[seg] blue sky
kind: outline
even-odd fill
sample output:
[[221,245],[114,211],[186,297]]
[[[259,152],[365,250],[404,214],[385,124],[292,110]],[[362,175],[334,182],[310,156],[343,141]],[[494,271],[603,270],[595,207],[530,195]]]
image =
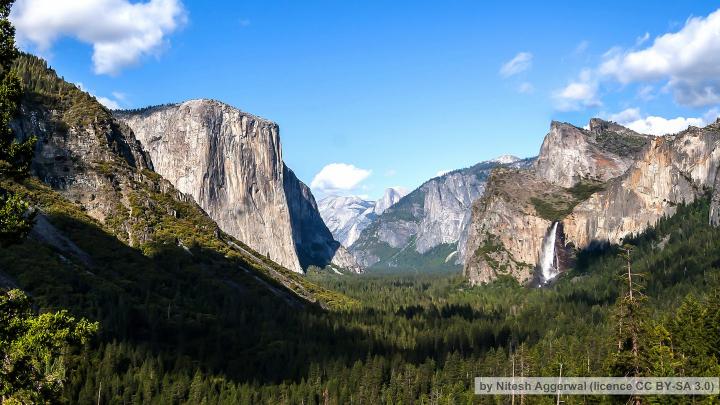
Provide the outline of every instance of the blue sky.
[[280,124],[285,162],[320,196],[329,193],[380,196],[387,186],[414,188],[440,171],[464,167],[504,154],[535,156],[552,119],[583,125],[593,116],[611,118],[647,132],[663,132],[715,119],[720,95],[720,15],[711,14],[719,7],[711,2],[605,1],[600,5],[587,2],[369,1],[311,1],[89,0],[76,5],[68,0],[17,0],[13,15],[21,47],[46,57],[62,76],[81,85],[109,105],[132,108],[196,98],[215,98]]

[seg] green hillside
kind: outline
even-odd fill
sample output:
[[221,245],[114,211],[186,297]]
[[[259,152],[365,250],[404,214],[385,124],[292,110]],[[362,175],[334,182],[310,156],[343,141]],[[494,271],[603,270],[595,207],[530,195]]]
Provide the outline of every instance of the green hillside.
[[[506,375],[521,358],[530,374],[553,376],[562,362],[565,375],[606,375],[615,346],[613,309],[624,288],[621,277],[623,263],[613,246],[604,251],[582,253],[577,266],[549,289],[526,289],[507,279],[486,286],[470,288],[458,276],[361,276],[316,274],[312,281],[357,300],[359,307],[326,312],[311,306],[295,308],[241,272],[227,272],[178,248],[152,258],[118,244],[90,224],[55,215],[48,209],[49,215],[62,229],[89,236],[77,245],[91,253],[94,261],[103,259],[103,267],[82,271],[52,250],[31,240],[3,252],[2,268],[24,261],[9,274],[31,293],[42,308],[70,308],[73,313],[101,321],[101,337],[71,358],[72,370],[65,394],[67,402],[92,403],[102,382],[103,402],[182,403],[322,403],[348,403],[352,397],[366,404],[440,398],[444,403],[470,400],[482,404],[485,399],[471,395],[471,375]],[[648,347],[642,370],[647,375],[656,375],[658,364],[653,354],[658,347],[673,342],[672,369],[662,371],[668,375],[718,375],[717,326],[720,303],[720,231],[707,225],[708,203],[706,199],[680,209],[676,215],[628,242],[634,246],[633,272],[644,273],[647,319],[643,319],[643,344]],[[25,188],[46,198],[57,195],[32,182]],[[582,397],[569,397],[566,403],[581,403]],[[152,262],[153,271],[136,271]]]

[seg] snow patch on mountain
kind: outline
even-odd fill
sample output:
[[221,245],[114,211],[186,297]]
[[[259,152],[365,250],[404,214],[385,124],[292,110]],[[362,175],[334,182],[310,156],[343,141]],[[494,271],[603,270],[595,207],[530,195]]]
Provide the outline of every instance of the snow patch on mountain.
[[521,159],[515,156],[511,155],[501,155],[494,159],[490,160],[490,162],[493,162],[501,164],[508,164],[517,162],[521,160]]

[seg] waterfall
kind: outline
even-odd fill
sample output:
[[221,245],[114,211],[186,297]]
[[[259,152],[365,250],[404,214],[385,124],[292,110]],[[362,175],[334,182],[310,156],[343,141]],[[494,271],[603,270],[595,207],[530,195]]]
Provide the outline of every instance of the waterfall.
[[558,263],[555,250],[555,246],[557,231],[557,229],[559,222],[555,221],[546,235],[543,241],[540,262],[540,266],[542,277],[542,281],[545,283],[554,278],[559,274]]

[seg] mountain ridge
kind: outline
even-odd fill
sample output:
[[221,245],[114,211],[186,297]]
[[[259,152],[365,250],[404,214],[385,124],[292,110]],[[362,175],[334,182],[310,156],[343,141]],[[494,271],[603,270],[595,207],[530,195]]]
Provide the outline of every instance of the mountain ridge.
[[[484,191],[485,181],[491,170],[501,164],[494,161],[485,161],[466,168],[453,170],[442,175],[431,178],[402,198],[365,228],[356,242],[350,247],[350,251],[362,267],[387,270],[398,269],[407,269],[412,266],[419,266],[426,270],[452,270],[458,268],[461,258],[459,254],[452,255],[457,249],[458,241],[464,240],[465,229],[470,217],[470,206]],[[513,161],[507,165],[523,166],[531,163],[533,158]]]
[[[557,223],[556,258],[550,261],[559,273],[568,268],[576,252],[596,244],[619,243],[626,236],[641,232],[664,216],[673,215],[678,204],[692,202],[714,187],[720,162],[720,127],[717,122],[701,129],[692,127],[677,134],[654,137],[637,133],[612,122],[592,118],[587,130],[569,124],[554,122],[544,140],[539,157],[531,168],[518,172],[496,172],[487,187],[493,190],[474,204],[472,223],[466,249],[469,254],[463,272],[472,284],[486,283],[502,275],[509,275],[524,283],[538,278],[542,244],[552,224]],[[713,222],[712,208],[709,223]]]
[[115,111],[113,115],[133,129],[144,149],[152,157],[156,171],[168,179],[182,191],[191,195],[199,204],[224,230],[285,266],[302,273],[310,265],[322,267],[332,264],[357,272],[361,270],[341,245],[335,241],[317,212],[317,206],[311,192],[284,164],[278,124],[242,111],[226,103],[207,99],[193,99],[185,102],[125,111]]
[[362,231],[379,215],[396,203],[407,193],[402,188],[388,188],[379,200],[367,200],[357,196],[340,196],[330,195],[325,197],[318,202],[320,214],[323,220],[338,241],[346,247],[350,247],[357,239]]
[[[251,278],[241,277],[246,282],[265,285],[274,284],[284,294],[293,294],[302,302],[316,302],[326,305],[321,297],[325,292],[220,230],[216,223],[197,205],[191,196],[181,192],[153,170],[152,159],[142,150],[141,145],[129,127],[114,119],[111,113],[91,96],[74,85],[63,80],[42,59],[25,54],[14,63],[25,91],[21,105],[20,116],[10,124],[16,136],[22,139],[32,135],[38,138],[30,172],[48,187],[31,182],[26,184],[8,184],[7,188],[15,188],[28,201],[42,209],[34,234],[44,232],[43,246],[50,246],[62,255],[61,263],[94,271],[96,263],[103,263],[102,255],[114,255],[100,250],[91,261],[82,251],[98,250],[90,244],[90,249],[73,249],[84,235],[76,229],[90,229],[89,233],[113,246],[112,251],[125,252],[151,267],[156,265],[153,258],[171,251],[196,259],[182,265],[191,268],[199,266],[226,271],[242,269]],[[58,244],[47,239],[55,233]],[[37,265],[31,262],[25,270]]]

